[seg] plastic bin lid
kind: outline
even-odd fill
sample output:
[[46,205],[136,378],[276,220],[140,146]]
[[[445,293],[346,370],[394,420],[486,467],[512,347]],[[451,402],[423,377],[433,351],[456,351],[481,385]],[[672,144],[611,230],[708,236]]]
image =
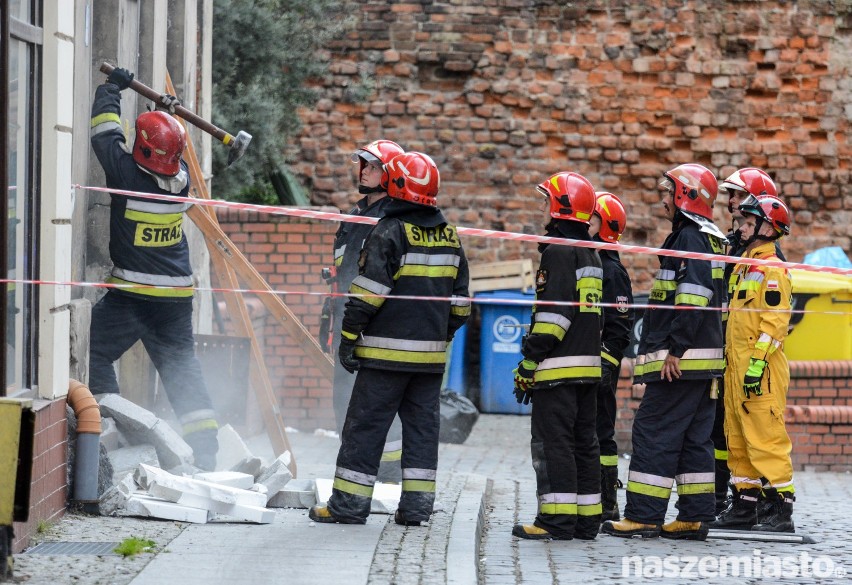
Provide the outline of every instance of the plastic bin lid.
[[824,294],[838,292],[843,292],[852,293],[852,277],[835,274],[815,272],[797,269],[791,269],[790,273],[792,277],[792,293],[799,293]]

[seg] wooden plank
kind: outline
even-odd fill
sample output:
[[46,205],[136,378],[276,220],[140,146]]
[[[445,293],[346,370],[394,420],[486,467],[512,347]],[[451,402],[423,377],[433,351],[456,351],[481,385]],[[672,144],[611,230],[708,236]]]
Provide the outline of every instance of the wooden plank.
[[534,277],[532,260],[528,259],[476,264],[470,264],[470,279],[469,288],[471,293],[490,290],[520,289],[527,290],[534,287]]
[[[251,320],[243,297],[237,293],[225,293],[225,299],[237,334],[249,338],[251,346],[250,379],[251,386],[255,390],[266,429],[276,457],[288,450],[291,455],[290,470],[294,478],[297,477],[296,459],[290,444],[281,412],[274,394],[261,349],[251,325]],[[223,250],[225,241],[233,249],[233,245],[218,225],[214,210],[193,206],[187,213],[203,233],[211,255],[211,261],[220,283],[233,289],[239,288],[236,273],[231,263],[241,261],[251,268],[249,272],[269,288],[260,276],[241,254],[225,256]],[[193,196],[205,199],[211,199],[209,194],[191,138],[187,132],[187,148],[184,155],[190,171]],[[174,89],[168,71],[166,76],[167,92],[174,94]],[[330,360],[326,358],[326,362],[330,365]],[[291,318],[290,323],[297,321]],[[289,313],[285,305],[284,309]]]

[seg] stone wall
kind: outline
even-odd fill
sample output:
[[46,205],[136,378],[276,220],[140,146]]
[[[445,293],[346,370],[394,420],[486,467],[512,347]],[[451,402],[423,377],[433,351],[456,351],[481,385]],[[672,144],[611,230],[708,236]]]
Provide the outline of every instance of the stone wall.
[[[595,0],[573,3],[539,0],[412,0],[396,2],[352,2],[351,30],[329,46],[330,74],[316,82],[321,99],[314,109],[302,113],[304,129],[287,155],[316,204],[331,204],[345,210],[357,198],[355,169],[348,156],[358,146],[379,137],[395,140],[408,150],[422,150],[435,158],[443,177],[438,203],[458,225],[540,234],[544,218],[533,187],[554,172],[573,169],[587,176],[597,188],[614,192],[625,200],[630,216],[624,243],[659,246],[667,230],[655,187],[662,172],[682,162],[701,162],[723,178],[740,166],[760,166],[770,171],[793,211],[793,237],[783,245],[790,260],[798,261],[810,250],[830,244],[852,249],[852,150],[848,138],[852,105],[852,5],[846,2],[649,0],[643,3]],[[535,245],[473,238],[464,243],[473,262],[536,256]],[[624,257],[638,291],[647,291],[657,261],[650,256],[630,254]],[[730,223],[723,205],[717,206],[716,221],[724,229]]]

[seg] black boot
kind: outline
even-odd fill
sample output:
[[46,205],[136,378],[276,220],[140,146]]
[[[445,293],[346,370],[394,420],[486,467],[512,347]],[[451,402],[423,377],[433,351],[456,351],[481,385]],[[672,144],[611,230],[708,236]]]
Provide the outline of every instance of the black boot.
[[715,521],[708,524],[711,529],[734,530],[749,530],[758,523],[757,512],[757,504],[760,488],[737,489],[735,486],[731,486],[734,493],[731,505],[719,515]]
[[759,524],[752,527],[752,530],[766,532],[778,532],[795,533],[795,527],[792,519],[793,505],[795,497],[792,493],[784,492],[778,492],[772,488],[763,489],[766,494],[767,500],[772,504],[770,509],[768,515],[759,518]]
[[618,466],[601,466],[601,498],[602,510],[601,523],[608,520],[617,521],[620,519],[617,498],[617,489],[620,484],[618,477]]
[[733,498],[729,495],[728,490],[730,478],[730,472],[727,465],[727,461],[723,459],[715,459],[715,502],[716,506],[715,513],[717,516],[731,505]]

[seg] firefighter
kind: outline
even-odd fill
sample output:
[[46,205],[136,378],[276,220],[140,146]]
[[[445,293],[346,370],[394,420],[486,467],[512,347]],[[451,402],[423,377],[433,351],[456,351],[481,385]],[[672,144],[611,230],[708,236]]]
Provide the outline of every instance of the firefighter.
[[[602,532],[621,537],[636,536],[704,540],[708,532],[707,522],[714,519],[714,479],[712,431],[715,408],[712,393],[724,368],[721,311],[726,299],[722,262],[661,256],[660,265],[649,298],[649,307],[645,314],[634,374],[634,383],[647,385],[633,424],[633,454],[628,475],[627,500],[623,520],[604,522]],[[713,173],[699,164],[683,164],[665,173],[660,186],[666,193],[663,203],[666,216],[672,223],[672,231],[663,244],[662,249],[721,254],[724,236],[711,221],[718,185]],[[679,512],[676,520],[663,525],[671,488],[677,482]],[[653,308],[656,304],[672,308]],[[688,310],[707,307],[712,310]]]
[[[728,243],[728,255],[741,256],[744,248],[740,228],[744,216],[738,207],[747,196],[771,195],[778,196],[777,187],[769,175],[761,169],[749,167],[737,170],[724,180],[720,186],[728,195],[727,207],[732,219],[731,229],[727,235]],[[716,404],[716,411],[712,436],[714,444],[715,468],[715,495],[717,516],[729,506],[736,494],[735,488],[731,488],[732,493],[729,497],[730,471],[728,467],[728,453],[724,429],[724,377],[719,383],[719,394]],[[731,279],[734,267],[733,263],[727,263],[725,267],[725,277],[729,299],[734,285]],[[775,245],[776,255],[782,260],[786,260],[776,240]],[[723,337],[728,315],[723,313]]]
[[[794,532],[792,509],[795,500],[791,456],[792,446],[784,425],[783,416],[790,376],[788,363],[782,349],[789,325],[791,304],[791,277],[785,268],[739,264],[733,269],[733,284],[727,328],[725,384],[727,388],[725,430],[729,453],[728,464],[735,496],[732,505],[711,524],[711,528],[740,529],[775,532]],[[745,219],[741,228],[743,257],[776,260],[775,245],[778,239],[790,233],[790,214],[785,204],[777,197],[769,195],[749,196],[738,206]],[[761,489],[768,505],[764,509],[757,508]]]
[[[437,167],[429,156],[414,151],[396,156],[387,165],[389,202],[383,216],[371,231],[360,254],[359,271],[348,292],[354,296],[346,304],[338,353],[342,365],[349,371],[358,371],[344,425],[331,497],[325,506],[313,506],[308,515],[315,522],[364,524],[370,511],[371,499],[385,439],[394,416],[398,413],[403,427],[402,464],[402,493],[395,519],[396,524],[414,526],[429,520],[434,505],[439,433],[439,399],[448,343],[470,315],[468,292],[468,266],[456,228],[448,223],[436,205],[440,179]],[[398,298],[412,296],[433,297],[429,300]]]
[[[546,540],[594,539],[599,531],[601,511],[599,448],[595,428],[597,386],[601,380],[601,301],[603,272],[599,255],[592,249],[556,244],[540,244],[541,260],[536,276],[536,296],[530,332],[522,346],[523,359],[514,371],[514,392],[519,403],[533,402],[531,417],[531,455],[537,483],[538,512],[533,524],[515,524],[512,535],[525,539]],[[595,190],[586,178],[574,172],[559,172],[536,187],[546,199],[549,212],[546,236],[591,241],[588,229],[595,207]]]
[[[348,214],[381,218],[387,206],[392,200],[387,197],[388,176],[384,166],[392,159],[405,151],[396,143],[389,140],[376,140],[356,150],[352,156],[352,162],[359,163],[359,192],[363,196]],[[334,278],[332,285],[334,292],[346,292],[358,274],[358,260],[365,239],[373,226],[369,224],[341,222],[334,241]],[[398,415],[391,425],[385,445],[378,474],[378,481],[401,482],[400,462],[402,439],[402,427]],[[343,427],[356,376],[347,371],[339,362],[335,362],[333,386],[333,404],[338,434],[342,434]],[[341,325],[347,299],[344,295],[332,299],[333,307],[329,316],[332,323],[332,347],[338,347],[341,337]]]
[[[616,394],[622,357],[629,343],[634,317],[632,288],[628,273],[621,262],[617,250],[602,250],[598,252],[601,258],[603,271],[603,295],[601,345],[601,382],[598,386],[596,428],[600,451],[602,521],[620,519],[617,500],[618,476],[618,454],[615,438],[615,422],[617,413]],[[626,212],[621,200],[609,192],[597,192],[595,210],[590,222],[589,233],[594,240],[611,243],[618,242],[626,226]]]
[[[111,194],[109,247],[113,268],[108,282],[124,286],[110,289],[93,308],[90,330],[89,386],[93,394],[120,393],[113,363],[140,339],[162,379],[166,393],[182,427],[184,439],[193,448],[196,467],[213,471],[218,449],[216,417],[195,351],[192,327],[193,299],[193,281],[188,244],[183,229],[184,214],[189,204]],[[181,157],[186,141],[183,126],[167,113],[159,110],[142,113],[136,120],[136,134],[132,150],[127,150],[120,120],[120,92],[130,86],[134,74],[117,67],[96,91],[92,108],[91,145],[105,173],[107,188],[187,197],[190,189],[188,167]],[[179,103],[173,96],[163,96],[162,103],[172,108]],[[178,288],[149,288],[153,285]]]

